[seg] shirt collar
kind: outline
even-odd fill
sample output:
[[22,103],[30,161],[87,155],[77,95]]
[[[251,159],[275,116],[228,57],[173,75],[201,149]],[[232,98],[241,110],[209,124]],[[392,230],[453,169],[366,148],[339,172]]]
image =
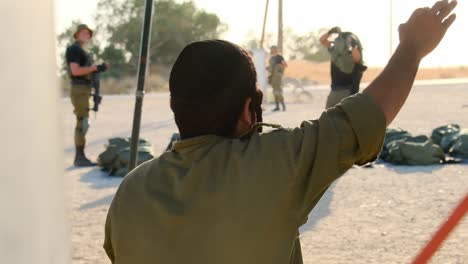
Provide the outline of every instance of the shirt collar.
[[218,142],[223,139],[222,138],[214,135],[203,135],[205,136],[201,136],[193,138],[183,140],[175,142],[172,148],[172,151],[179,152],[184,152],[188,151],[193,150],[203,145],[211,144],[212,143]]

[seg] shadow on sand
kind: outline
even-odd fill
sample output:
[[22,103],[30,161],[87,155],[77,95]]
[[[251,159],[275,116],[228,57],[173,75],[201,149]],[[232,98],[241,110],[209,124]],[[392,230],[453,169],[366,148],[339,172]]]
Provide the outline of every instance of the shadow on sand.
[[389,170],[395,172],[399,174],[406,174],[419,173],[430,174],[434,173],[434,172],[442,169],[446,166],[452,166],[448,164],[421,166],[412,166],[394,165],[386,163],[383,163],[383,166]]
[[[98,168],[96,168],[86,173],[81,176],[80,181],[81,182],[88,184],[90,188],[95,189],[106,189],[110,188],[113,189],[117,188],[120,184],[124,178],[116,177],[110,177],[107,173],[103,171]],[[80,206],[80,210],[84,211],[102,206],[109,206],[114,196],[114,194],[104,197],[92,202]]]
[[115,194],[112,194],[92,202],[84,204],[85,205],[80,206],[80,211],[85,211],[91,209],[98,208],[96,207],[104,206],[109,207],[113,199],[114,195]]
[[301,234],[305,232],[313,230],[316,225],[320,220],[324,218],[330,214],[330,205],[333,198],[334,193],[334,189],[335,183],[334,182],[329,188],[322,197],[319,202],[313,209],[311,213],[309,214],[307,223],[300,227],[300,230],[299,230]]
[[80,179],[80,182],[87,183],[91,189],[100,189],[115,188],[119,186],[123,179],[122,177],[113,177],[108,175],[108,173],[103,171],[99,168],[96,168],[82,175]]

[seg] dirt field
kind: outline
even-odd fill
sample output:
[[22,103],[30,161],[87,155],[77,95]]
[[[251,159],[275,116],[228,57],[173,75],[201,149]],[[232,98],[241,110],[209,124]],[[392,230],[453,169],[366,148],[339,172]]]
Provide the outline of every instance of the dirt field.
[[[308,223],[300,230],[305,263],[335,264],[340,263],[409,263],[423,245],[449,214],[452,209],[468,191],[468,164],[442,166],[412,167],[381,165],[372,169],[352,169],[332,186],[311,214]],[[97,169],[77,169],[72,167],[74,118],[69,100],[63,98],[64,138],[65,142],[66,170],[64,175],[68,183],[73,254],[73,264],[92,264],[109,263],[102,248],[104,223],[108,207],[122,179],[109,177]],[[429,134],[433,128],[450,123],[457,123],[468,129],[468,84],[460,85],[416,87],[393,127],[405,128],[415,134]],[[106,96],[96,120],[92,118],[92,126],[89,133],[88,154],[94,158],[104,149],[104,144],[109,137],[130,136],[134,101],[133,96]],[[164,150],[172,133],[176,130],[169,107],[167,94],[150,94],[145,97],[141,135],[153,143],[157,154]],[[318,118],[324,105],[328,90],[315,90],[312,94],[312,100],[306,104],[289,104],[287,112],[265,114],[265,121],[290,126],[299,125],[301,120]],[[431,263],[450,264],[468,264],[468,218],[464,219]],[[274,106],[264,106],[268,111]]]
[[[298,79],[306,78],[317,82],[321,84],[330,84],[330,66],[329,62],[321,63],[317,63],[301,60],[297,60],[295,61],[288,61],[289,66],[286,71],[286,76]],[[447,79],[454,78],[468,78],[468,67],[464,67],[445,68],[421,68],[417,76],[417,80]],[[382,68],[369,68],[365,73],[363,77],[363,82],[371,82],[382,70]]]

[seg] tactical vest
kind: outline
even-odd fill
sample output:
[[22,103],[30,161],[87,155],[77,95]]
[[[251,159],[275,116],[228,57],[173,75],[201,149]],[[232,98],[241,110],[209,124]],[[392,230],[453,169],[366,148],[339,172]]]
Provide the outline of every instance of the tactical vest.
[[[363,48],[361,42],[357,36],[350,32],[342,32],[334,41],[333,46],[330,51],[332,63],[341,71],[346,74],[351,74],[355,69],[356,65],[364,65],[363,58],[362,60],[363,54]],[[352,42],[356,42],[355,43],[358,49],[361,54],[361,62],[358,64],[355,63],[352,57]]]

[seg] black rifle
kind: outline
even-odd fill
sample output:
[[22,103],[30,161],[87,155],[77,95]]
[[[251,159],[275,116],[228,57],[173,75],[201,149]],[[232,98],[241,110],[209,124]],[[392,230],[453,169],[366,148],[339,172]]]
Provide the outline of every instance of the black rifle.
[[94,72],[92,75],[92,84],[95,89],[95,91],[93,95],[92,93],[94,105],[92,109],[90,109],[94,111],[97,112],[99,111],[99,105],[100,105],[102,101],[102,97],[100,94],[100,73],[98,72]]

